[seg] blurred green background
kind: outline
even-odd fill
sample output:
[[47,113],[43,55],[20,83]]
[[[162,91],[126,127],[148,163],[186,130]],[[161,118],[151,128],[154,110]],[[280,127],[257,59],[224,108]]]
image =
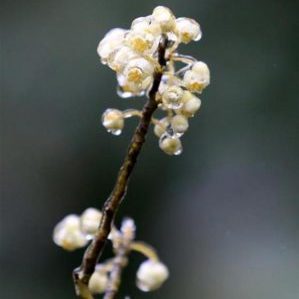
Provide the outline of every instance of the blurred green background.
[[[298,129],[298,52],[298,1],[266,0],[120,1],[113,0],[67,1],[5,1],[1,0],[1,212],[1,299],[75,298],[70,274],[73,268],[79,265],[83,250],[68,254],[53,244],[51,235],[54,225],[67,213],[80,213],[88,206],[100,207],[112,188],[116,174],[137,120],[129,120],[121,137],[108,135],[100,124],[100,115],[108,107],[123,108],[143,106],[144,99],[119,99],[115,92],[115,79],[112,71],[101,65],[96,53],[97,43],[110,28],[117,27],[128,27],[133,18],[150,14],[154,6],[163,4],[170,7],[176,15],[195,18],[202,25],[203,35],[201,42],[181,47],[181,52],[192,55],[208,64],[211,70],[211,85],[202,96],[203,105],[200,115],[192,120],[190,129],[183,139],[184,153],[177,157],[169,157],[159,150],[156,137],[150,133],[131,182],[128,194],[119,211],[117,222],[124,216],[131,216],[136,220],[138,239],[145,240],[155,246],[164,262],[169,266],[171,275],[164,287],[155,293],[143,294],[135,288],[135,272],[142,259],[139,255],[132,256],[130,267],[126,270],[120,298],[127,294],[135,298],[178,299],[187,298],[218,299],[299,299],[299,253],[298,154],[299,150]],[[105,257],[111,254],[108,245]]]

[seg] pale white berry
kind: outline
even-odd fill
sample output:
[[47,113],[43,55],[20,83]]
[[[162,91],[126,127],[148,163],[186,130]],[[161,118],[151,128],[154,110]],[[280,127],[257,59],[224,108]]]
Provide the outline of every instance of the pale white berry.
[[143,58],[135,58],[137,59],[133,59],[128,63],[123,72],[125,86],[128,86],[128,88],[132,88],[132,92],[135,93],[135,88],[138,92],[139,90],[137,89],[144,90],[145,90],[149,88],[152,82],[153,78],[154,66],[147,60]]
[[129,81],[122,73],[118,73],[117,75],[117,79],[119,86],[117,92],[120,97],[124,98],[128,98],[134,96],[140,96],[144,94],[145,92],[145,88],[142,87],[147,85],[146,84],[149,84],[147,81],[151,81],[151,79],[149,76],[143,85],[141,83],[137,82]]
[[97,49],[98,54],[101,58],[102,63],[106,64],[108,58],[111,53],[123,43],[125,35],[127,31],[127,30],[119,28],[114,28],[108,32],[100,42]]
[[121,134],[122,130],[124,126],[124,119],[123,114],[120,110],[114,109],[108,109],[103,113],[102,118],[102,122],[103,126],[107,129],[108,132],[114,134],[112,135],[117,135]]
[[188,18],[178,18],[176,21],[176,28],[181,42],[185,43],[189,43],[191,40],[197,41],[200,39],[202,35],[201,30],[199,25],[195,20]]
[[172,117],[171,122],[171,126],[175,134],[176,134],[179,136],[183,135],[187,130],[189,126],[188,119],[184,116],[179,114]]
[[177,111],[180,113],[188,117],[193,117],[196,112],[198,111],[201,106],[201,100],[189,91],[184,91],[183,102],[183,106]]
[[136,52],[149,54],[149,49],[152,53],[157,48],[160,38],[161,30],[159,24],[152,22],[152,16],[143,17],[135,19],[132,23],[131,30],[127,34],[125,38],[127,44]]
[[169,87],[163,92],[162,97],[162,101],[165,106],[166,107],[170,109],[179,109],[182,105],[183,104],[182,101],[183,93],[184,93],[183,89],[178,86],[174,85]]
[[143,32],[147,31],[150,25],[151,21],[151,16],[148,16],[144,17],[139,17],[133,20],[131,26],[131,30],[133,30],[137,32]]
[[206,79],[206,81],[209,81],[210,79],[210,72],[208,67],[207,64],[201,61],[198,61],[194,63],[192,67],[192,70]]
[[146,17],[141,17],[137,18],[132,22],[131,29],[132,30],[136,32],[143,32],[150,33],[156,37],[157,37],[161,34],[161,30],[160,25],[152,20],[153,19],[152,16],[148,16]]
[[99,269],[95,271],[90,278],[88,286],[89,290],[94,294],[99,294],[104,293],[107,287],[108,283],[108,278],[107,273],[102,270],[103,269]]
[[129,62],[126,67],[124,71],[124,76],[129,80],[127,81],[137,82],[141,82],[146,78],[153,75],[154,70],[154,66],[149,61],[144,58],[137,58],[130,61]]
[[87,208],[82,214],[80,218],[81,231],[90,236],[92,236],[96,233],[100,223],[101,217],[102,215],[100,211],[94,208]]
[[168,117],[167,117],[160,119],[154,126],[154,132],[157,137],[161,137],[166,131],[167,127],[171,124],[169,124],[169,120]]
[[78,215],[68,215],[58,223],[54,229],[53,235],[53,239],[56,244],[61,247],[65,249],[65,250],[72,251],[78,248],[84,247],[87,243],[87,239],[85,235],[81,232],[80,227],[80,219]]
[[138,52],[143,53],[151,49],[153,45],[155,40],[154,36],[150,33],[143,31],[137,31],[131,30],[126,36],[125,40],[128,46],[130,46],[134,51]]
[[167,133],[166,133],[162,135],[159,140],[159,146],[162,151],[169,155],[178,155],[182,153],[182,145],[181,141],[178,136],[174,135],[172,136]]
[[163,32],[173,31],[175,28],[175,17],[170,9],[166,7],[162,6],[159,6],[154,9],[152,15],[154,23],[155,22],[159,24]]
[[149,291],[153,291],[159,288],[167,279],[169,275],[169,272],[166,266],[161,262],[159,261],[147,260],[141,264],[137,272],[137,285],[139,289],[145,292]]
[[200,92],[206,87],[210,84],[210,72],[208,66],[203,62],[195,62],[191,70],[186,71],[184,75],[183,82],[186,88],[192,92]]

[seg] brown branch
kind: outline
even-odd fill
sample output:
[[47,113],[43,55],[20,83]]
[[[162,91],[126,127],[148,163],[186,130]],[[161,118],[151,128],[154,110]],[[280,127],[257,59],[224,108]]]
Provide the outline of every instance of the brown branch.
[[158,52],[158,60],[160,67],[155,70],[153,77],[153,85],[149,93],[149,98],[143,108],[141,118],[132,138],[128,148],[127,153],[118,174],[115,185],[110,195],[104,204],[102,211],[102,216],[99,228],[93,240],[85,252],[83,258],[81,266],[73,271],[73,277],[77,295],[83,299],[91,299],[93,298],[88,289],[88,285],[90,277],[94,271],[96,264],[102,253],[107,239],[110,232],[113,221],[119,206],[124,198],[127,188],[130,176],[135,165],[145,139],[151,120],[153,114],[157,108],[158,104],[156,100],[156,95],[162,78],[163,70],[166,65],[165,53],[167,46],[167,39],[163,36],[159,45]]

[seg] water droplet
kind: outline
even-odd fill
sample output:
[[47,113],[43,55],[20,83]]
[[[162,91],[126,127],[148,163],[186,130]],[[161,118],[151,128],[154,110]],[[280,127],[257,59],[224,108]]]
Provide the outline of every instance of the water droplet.
[[150,287],[144,282],[138,279],[137,278],[136,284],[139,289],[144,292],[148,292],[151,291]]
[[118,129],[111,129],[107,130],[108,132],[116,136],[119,136],[122,132],[122,130]]
[[126,98],[135,97],[133,96],[138,97],[143,96],[145,93],[145,91],[141,91],[141,92],[135,94],[135,93],[123,90],[123,88],[122,87],[118,85],[117,88],[117,92],[118,96],[120,96],[122,98]]
[[180,137],[184,135],[184,133],[182,132],[175,132],[174,134],[175,136],[180,138]]
[[200,40],[202,36],[202,32],[200,28],[199,29],[198,34],[194,37],[194,41],[199,41]]
[[183,151],[183,149],[181,148],[174,152],[174,156],[175,154],[176,156],[181,154]]
[[117,86],[117,92],[118,96],[120,96],[122,98],[128,98],[133,96],[133,93],[126,91],[125,92],[121,86]]
[[166,104],[165,105],[168,109],[172,109],[176,110],[181,108],[183,104],[184,103],[178,102],[169,102]]
[[94,237],[94,235],[90,234],[85,234],[86,239],[87,241],[91,241]]

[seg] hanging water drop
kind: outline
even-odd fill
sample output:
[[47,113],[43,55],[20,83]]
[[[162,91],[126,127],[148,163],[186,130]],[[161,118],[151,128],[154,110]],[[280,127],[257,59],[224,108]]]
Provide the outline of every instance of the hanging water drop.
[[117,129],[114,129],[110,130],[106,130],[113,135],[117,136],[121,135],[122,131],[123,130]]
[[181,141],[179,137],[175,135],[170,135],[166,132],[160,137],[159,142],[159,146],[166,154],[171,155],[178,155],[182,153],[182,145]]

